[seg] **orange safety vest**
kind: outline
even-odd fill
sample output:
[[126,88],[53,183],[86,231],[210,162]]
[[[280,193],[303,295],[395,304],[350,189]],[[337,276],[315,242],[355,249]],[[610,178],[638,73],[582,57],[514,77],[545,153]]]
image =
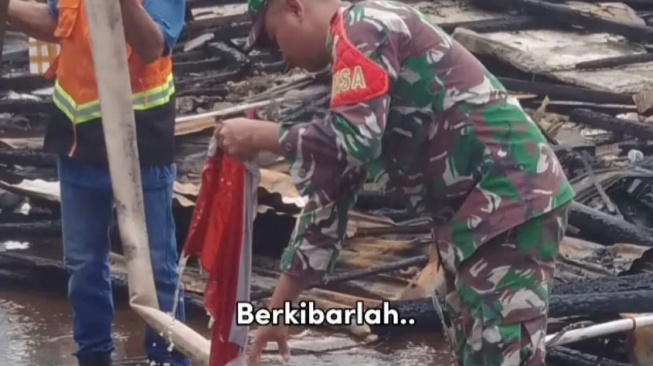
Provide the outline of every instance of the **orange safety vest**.
[[[51,76],[57,75],[53,97],[54,104],[76,125],[99,119],[101,115],[99,99],[91,48],[91,43],[87,17],[83,0],[59,0],[58,4],[59,14],[58,25],[55,31],[55,35],[60,41],[61,50],[58,58],[47,73]],[[148,65],[144,64],[131,47],[127,45],[127,53],[133,99],[134,111],[142,111],[158,107],[170,102],[175,91],[173,80],[171,56],[163,57]]]

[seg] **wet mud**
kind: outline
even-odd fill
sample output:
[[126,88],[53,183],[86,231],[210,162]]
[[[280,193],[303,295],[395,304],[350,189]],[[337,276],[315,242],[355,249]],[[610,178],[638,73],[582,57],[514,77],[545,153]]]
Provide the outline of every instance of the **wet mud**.
[[[0,261],[0,365],[23,366],[76,366],[76,359],[72,354],[76,348],[72,333],[72,314],[66,298],[67,275],[59,269],[27,268],[18,268],[5,261]],[[322,365],[341,365],[349,363],[380,366],[422,365],[429,366],[448,366],[452,364],[446,341],[436,334],[414,335],[361,347],[337,347],[338,342],[346,336],[322,330],[304,330],[302,334],[309,333],[308,338],[293,336],[293,340],[301,339],[302,344],[311,344],[314,339],[315,349],[295,349],[289,365],[315,366]],[[127,295],[118,291],[114,294],[115,319],[113,332],[116,344],[115,358],[119,365],[135,365],[135,361],[144,357],[143,338],[144,322],[129,308]],[[189,306],[187,324],[205,336],[209,337],[208,316]],[[30,252],[35,250],[32,246],[19,242],[3,244],[0,251],[13,250]],[[61,258],[56,245],[39,245],[39,256]],[[284,365],[281,359],[273,350],[264,354],[264,365]]]

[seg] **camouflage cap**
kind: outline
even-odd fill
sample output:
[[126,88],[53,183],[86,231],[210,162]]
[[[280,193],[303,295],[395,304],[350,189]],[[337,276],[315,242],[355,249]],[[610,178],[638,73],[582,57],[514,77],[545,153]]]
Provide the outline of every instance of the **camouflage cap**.
[[248,36],[245,46],[245,51],[249,52],[261,41],[262,35],[264,31],[264,25],[265,11],[270,0],[248,0],[248,11],[252,20],[252,27]]

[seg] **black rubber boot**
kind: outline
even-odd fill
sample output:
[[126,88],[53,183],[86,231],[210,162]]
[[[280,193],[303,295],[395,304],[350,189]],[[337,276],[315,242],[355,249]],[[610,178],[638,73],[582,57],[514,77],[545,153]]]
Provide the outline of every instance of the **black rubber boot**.
[[78,366],[112,366],[112,359],[110,353],[104,353],[100,354],[91,354],[78,357]]

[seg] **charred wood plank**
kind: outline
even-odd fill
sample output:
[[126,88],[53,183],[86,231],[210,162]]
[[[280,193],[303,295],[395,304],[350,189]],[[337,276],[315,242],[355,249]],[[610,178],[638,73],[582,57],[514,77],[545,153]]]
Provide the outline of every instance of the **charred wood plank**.
[[582,141],[584,142],[562,143],[555,145],[550,145],[556,155],[560,158],[568,153],[586,153],[590,155],[590,156],[594,156],[596,152],[596,147],[593,143]]
[[287,68],[288,63],[284,61],[281,61],[273,63],[258,64],[254,64],[253,67],[255,70],[266,73],[280,73],[284,72]]
[[175,80],[176,87],[182,90],[186,88],[190,88],[198,84],[204,86],[215,84],[223,84],[229,81],[235,81],[243,75],[244,70],[235,70],[231,71],[226,71],[226,72],[214,75],[206,75],[202,76],[179,79]]
[[[577,10],[565,5],[555,4],[537,0],[490,0],[485,2],[502,8],[506,10],[520,10],[528,14],[565,26],[571,25],[576,25],[592,31],[603,32],[621,35],[633,41],[640,41],[642,42],[653,41],[653,28],[604,18],[600,17]],[[479,4],[478,0],[474,2]]]
[[16,165],[49,168],[55,168],[57,165],[56,156],[53,154],[44,153],[39,151],[21,150],[0,150],[0,164],[7,165]]
[[[620,2],[625,4],[636,9],[649,8],[653,7],[653,2],[650,0],[625,0]],[[584,2],[591,3],[602,3],[606,0],[584,0]],[[564,3],[569,0],[546,0],[547,2],[556,3]]]
[[633,199],[641,204],[650,210],[653,210],[653,187],[649,181],[650,180],[640,179],[639,178],[633,180],[626,189],[625,193]]
[[623,133],[634,137],[646,139],[653,139],[653,125],[631,120],[621,119],[605,114],[586,109],[576,109],[569,115],[569,120],[572,122],[578,123],[595,128],[618,133]]
[[[336,284],[373,276],[379,274],[387,273],[398,270],[404,269],[415,266],[423,266],[427,264],[429,260],[428,255],[422,255],[412,258],[404,259],[399,261],[378,266],[374,268],[353,271],[331,276],[327,278],[322,282],[310,284],[306,289],[317,288],[324,288],[332,284]],[[257,301],[273,295],[273,290],[264,290],[256,293],[252,295],[252,301]]]
[[485,33],[507,31],[514,31],[538,29],[543,24],[540,18],[524,15],[520,15],[516,16],[506,16],[489,19],[470,21],[450,22],[438,24],[446,33],[452,33],[457,27],[469,29],[479,33]]
[[548,365],[571,366],[569,365],[578,366],[595,366],[599,365],[604,366],[631,366],[629,364],[585,353],[564,347],[554,347],[546,351],[547,355],[546,360]]
[[230,62],[235,63],[239,65],[243,65],[248,63],[248,59],[246,55],[238,48],[229,41],[213,43],[209,46],[213,52],[217,52],[221,57]]
[[0,223],[0,238],[4,240],[21,238],[19,239],[30,238],[49,238],[61,235],[61,221],[35,221],[34,222],[22,223]]
[[566,100],[595,103],[600,104],[604,103],[613,104],[634,104],[633,100],[631,95],[625,94],[606,92],[577,87],[553,84],[554,83],[534,82],[510,78],[498,77],[499,80],[508,90],[533,94],[543,97],[547,96],[551,99],[560,100]]
[[[9,266],[15,269],[41,268],[60,271],[59,273],[65,274],[65,268],[64,262],[13,251],[8,251],[4,252],[0,252],[0,263],[2,267]],[[119,290],[126,295],[128,288],[127,278],[126,274],[116,273],[112,271],[111,278],[114,291]],[[205,306],[202,296],[188,292],[184,292],[184,300],[187,305],[193,305],[197,310],[205,311]],[[43,281],[38,282],[43,284]]]
[[44,123],[38,123],[39,118],[32,118],[31,120],[23,116],[15,116],[17,117],[5,118],[0,118],[0,130],[4,138],[11,138],[34,137],[41,134],[44,130]]
[[186,32],[190,33],[197,32],[203,32],[205,29],[215,27],[227,27],[235,23],[244,23],[250,21],[249,14],[246,12],[234,14],[194,20],[186,25]]
[[3,90],[12,90],[18,92],[30,91],[48,87],[52,86],[52,82],[47,79],[41,75],[27,74],[25,75],[16,76],[8,77],[4,77],[0,78],[0,84]]
[[653,291],[653,274],[644,273],[646,274],[640,274],[612,277],[604,277],[600,278],[576,281],[562,284],[558,284],[553,287],[553,293],[563,295],[573,295],[591,293],[609,293],[625,291],[633,291],[646,290]]
[[226,64],[225,60],[221,58],[213,58],[208,60],[196,61],[191,61],[177,62],[173,64],[174,72],[177,73],[185,73],[200,72],[217,69],[224,68]]
[[39,113],[48,113],[51,108],[51,101],[39,101],[9,100],[5,100],[0,102],[0,113],[28,114]]
[[646,246],[653,247],[653,231],[636,226],[626,221],[594,209],[577,202],[572,202],[569,214],[569,224],[579,229],[582,237],[600,244],[609,245],[616,243],[628,243]]
[[174,53],[172,57],[173,59],[173,63],[193,61],[198,61],[206,58],[210,56],[210,55],[206,50],[202,49],[203,50],[194,50],[186,52],[180,52]]
[[646,53],[642,54],[630,55],[605,58],[601,59],[582,62],[575,65],[575,69],[585,70],[589,70],[609,68],[613,68],[613,67],[653,61],[653,53]]
[[[552,295],[549,307],[549,316],[562,318],[580,316],[590,318],[611,316],[620,313],[647,313],[653,311],[653,291],[646,290],[606,293],[592,293],[573,295]],[[373,332],[381,335],[391,333],[411,332],[416,330],[433,331],[442,331],[442,326],[437,312],[430,297],[416,300],[400,301],[391,301],[390,307],[397,311],[399,318],[415,319],[415,326],[404,326],[370,325]]]
[[252,26],[251,22],[246,22],[241,24],[221,27],[218,27],[214,32],[214,40],[223,41],[230,40],[236,38],[246,37],[248,34]]
[[229,94],[228,90],[223,86],[217,86],[210,88],[193,88],[185,90],[178,92],[177,96],[201,96],[220,97],[224,98]]
[[282,55],[278,52],[275,51],[271,52],[253,54],[248,56],[249,60],[253,63],[273,63],[282,60]]
[[604,293],[591,293],[572,295],[554,295],[551,299],[549,311],[549,316],[554,317],[561,317],[582,316],[590,318],[597,318],[609,316],[620,313],[648,313],[653,311],[653,291],[646,289],[647,290],[628,291]]

